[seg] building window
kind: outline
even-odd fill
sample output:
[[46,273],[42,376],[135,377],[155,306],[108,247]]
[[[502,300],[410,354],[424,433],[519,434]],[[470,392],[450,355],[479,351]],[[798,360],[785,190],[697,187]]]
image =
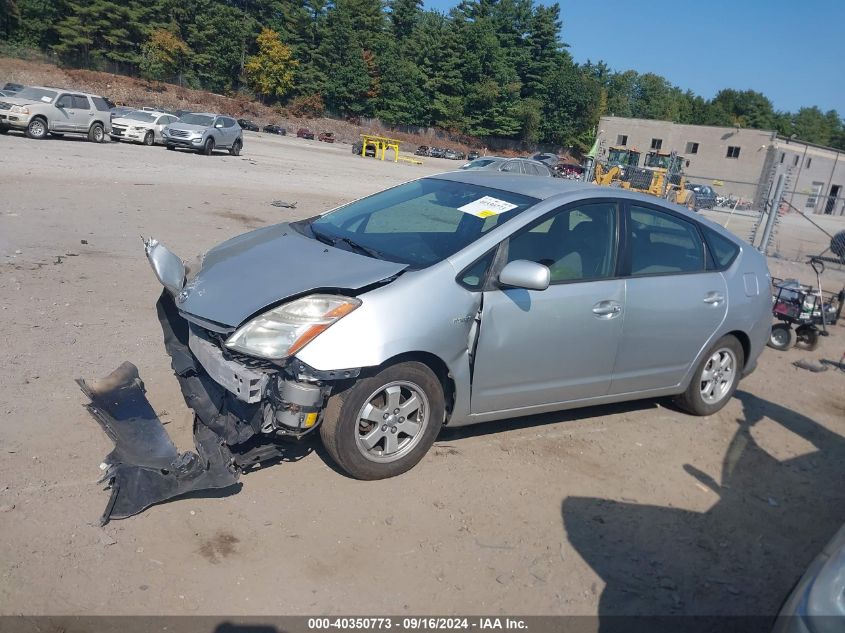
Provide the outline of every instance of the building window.
[[695,142],[688,142],[686,146],[686,153],[689,154],[697,154],[698,152],[699,147],[699,143]]
[[812,159],[808,157],[806,163],[806,168],[810,168]]
[[617,146],[623,146],[623,147],[627,145],[628,137],[627,135],[623,135],[621,134],[617,136]]
[[813,182],[812,187],[812,193],[808,196],[805,208],[811,209],[816,207],[817,200],[821,193],[824,183],[818,182]]
[[785,159],[785,154],[783,151],[780,156],[780,163],[783,164]]
[[740,147],[736,146],[728,146],[727,151],[726,158],[738,158],[740,154]]
[[797,155],[795,155],[793,161],[793,166],[798,166],[799,160],[799,156]]
[[662,139],[657,138],[653,138],[651,141],[651,149],[655,150],[659,150],[662,149]]

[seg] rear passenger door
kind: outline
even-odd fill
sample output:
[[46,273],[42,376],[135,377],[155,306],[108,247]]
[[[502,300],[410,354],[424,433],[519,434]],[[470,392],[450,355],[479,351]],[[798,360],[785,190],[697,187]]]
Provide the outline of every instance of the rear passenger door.
[[627,204],[624,274],[626,278],[624,325],[610,391],[611,395],[671,387],[681,382],[700,351],[707,346],[724,319],[727,311],[727,286],[721,273],[708,270],[704,243],[696,223],[683,216],[657,206],[637,202]]

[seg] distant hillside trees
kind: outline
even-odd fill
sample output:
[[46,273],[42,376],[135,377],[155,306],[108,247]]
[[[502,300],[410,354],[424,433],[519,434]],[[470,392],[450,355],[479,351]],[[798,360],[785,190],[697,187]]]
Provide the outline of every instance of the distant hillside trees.
[[607,114],[705,124],[771,129],[812,142],[845,148],[845,127],[839,113],[806,106],[795,113],[775,111],[770,100],[758,91],[725,89],[709,100],[674,85],[655,73],[611,70],[603,61],[576,64],[561,37],[563,21],[559,4],[544,5],[535,0],[461,0],[447,13],[425,10],[421,0],[0,0],[0,36],[13,48],[27,47],[54,53],[62,63],[172,81],[219,92],[249,88],[266,101],[275,101],[298,108],[319,106],[335,116],[376,116],[389,125],[437,126],[476,136],[501,136],[533,144],[541,141],[585,150],[591,144],[599,117]]

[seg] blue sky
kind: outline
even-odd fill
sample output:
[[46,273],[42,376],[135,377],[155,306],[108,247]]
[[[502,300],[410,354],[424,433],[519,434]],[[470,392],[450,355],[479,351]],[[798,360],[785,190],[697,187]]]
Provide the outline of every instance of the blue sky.
[[[768,95],[777,110],[795,111],[802,106],[817,105],[823,110],[835,109],[845,116],[845,0],[560,0],[563,24],[562,37],[577,62],[604,60],[613,69],[658,73],[683,89],[689,89],[709,99],[721,88],[753,89]],[[446,11],[456,4],[456,0],[425,0],[425,7]],[[537,0],[550,5],[550,0]]]

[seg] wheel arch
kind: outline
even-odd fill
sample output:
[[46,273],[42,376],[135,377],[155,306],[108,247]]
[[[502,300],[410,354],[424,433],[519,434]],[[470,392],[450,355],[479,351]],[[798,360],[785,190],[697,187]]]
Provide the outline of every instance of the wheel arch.
[[739,341],[742,348],[744,357],[743,360],[743,365],[745,365],[750,357],[751,353],[751,341],[749,335],[740,330],[734,330],[724,334],[734,336]]

